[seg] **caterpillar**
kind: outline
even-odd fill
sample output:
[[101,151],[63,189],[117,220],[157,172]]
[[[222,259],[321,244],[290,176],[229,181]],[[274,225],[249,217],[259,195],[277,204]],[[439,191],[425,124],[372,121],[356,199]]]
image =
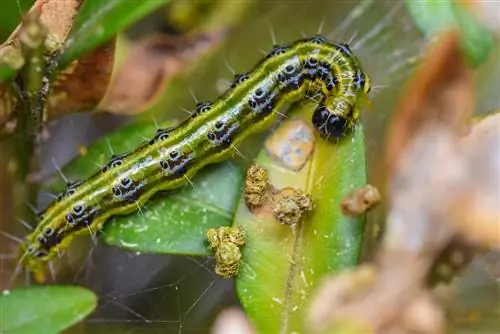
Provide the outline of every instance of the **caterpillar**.
[[348,44],[329,43],[325,37],[318,35],[311,38],[304,38],[287,45],[276,46],[249,73],[236,75],[230,88],[213,102],[198,102],[194,113],[175,127],[158,130],[152,139],[144,142],[131,153],[113,156],[109,162],[84,181],[72,182],[39,216],[39,223],[33,232],[26,237],[20,248],[20,263],[39,281],[45,281],[43,264],[68,246],[75,235],[98,232],[110,217],[134,212],[156,192],[181,187],[199,170],[206,165],[222,161],[230,156],[235,146],[249,135],[268,127],[281,115],[280,111],[284,105],[319,96],[320,100],[312,115],[312,125],[325,140],[339,140],[352,130],[358,121],[361,101],[367,100],[371,87],[370,80]]

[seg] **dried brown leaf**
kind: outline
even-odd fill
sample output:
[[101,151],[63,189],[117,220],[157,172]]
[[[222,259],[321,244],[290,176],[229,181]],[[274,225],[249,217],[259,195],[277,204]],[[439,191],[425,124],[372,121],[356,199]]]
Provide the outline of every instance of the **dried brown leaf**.
[[458,141],[468,127],[474,104],[474,95],[473,76],[467,65],[461,49],[457,32],[453,30],[445,33],[434,43],[423,64],[411,81],[406,94],[395,110],[395,118],[391,125],[386,146],[386,167],[390,189],[390,209],[387,221],[387,232],[384,239],[385,251],[400,251],[426,255],[430,264],[435,255],[452,239],[454,232],[447,209],[454,200],[454,195],[460,192],[466,171],[463,159],[459,153]]
[[[71,113],[86,111],[97,106],[105,94],[111,76],[114,59],[115,43],[113,39],[73,63],[59,74],[54,81],[52,89],[47,102],[47,114],[45,115],[48,119]],[[72,26],[74,19],[83,0],[37,0],[28,13],[39,13],[41,21],[48,31],[48,36],[45,42],[45,46],[48,53],[54,53],[66,38]],[[19,25],[4,44],[0,46],[0,50],[13,47],[18,49],[23,26]],[[6,109],[3,105],[0,114],[0,125],[4,125],[8,121],[13,119],[13,108]],[[5,102],[13,99],[4,98]],[[12,108],[12,102],[8,105]]]
[[48,118],[53,118],[72,113],[87,111],[96,108],[104,96],[108,87],[111,78],[113,67],[115,51],[115,39],[101,45],[91,53],[83,56],[59,74],[53,84],[52,90],[47,102],[47,108]]
[[[40,20],[47,28],[52,37],[48,40],[56,40],[63,41],[65,40],[72,25],[74,17],[77,13],[80,6],[83,2],[83,0],[66,0],[62,1],[58,0],[37,0],[28,12],[29,13],[38,12],[40,15]],[[3,45],[13,44],[18,46],[18,41],[21,25],[18,25]]]
[[458,33],[454,30],[445,33],[430,46],[427,58],[417,73],[408,85],[406,93],[395,110],[397,111],[388,131],[388,137],[385,151],[386,157],[384,169],[389,173],[395,168],[396,161],[401,153],[420,130],[428,124],[436,122],[444,124],[457,133],[465,133],[467,121],[473,111],[474,99],[473,75],[467,66],[461,50]]
[[464,180],[464,188],[462,192],[457,194],[455,205],[451,211],[455,225],[460,235],[471,242],[482,246],[500,248],[500,130],[500,113],[485,118],[474,126],[470,134],[461,140],[461,154],[467,163],[469,177]]
[[113,78],[108,91],[99,108],[112,113],[123,114],[134,114],[142,112],[149,106],[154,103],[174,76],[185,67],[188,62],[220,44],[227,34],[227,30],[219,30],[212,32],[207,32],[194,35],[174,38],[168,38],[164,36],[155,36],[149,37],[135,44],[130,54]]

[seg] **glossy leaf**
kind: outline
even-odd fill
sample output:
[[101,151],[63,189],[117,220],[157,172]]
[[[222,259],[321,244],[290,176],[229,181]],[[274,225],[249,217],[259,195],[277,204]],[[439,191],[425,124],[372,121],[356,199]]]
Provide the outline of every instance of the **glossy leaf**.
[[11,334],[31,334],[42,333],[46,334],[57,333],[79,322],[94,310],[97,304],[97,298],[92,292],[86,289],[78,287],[60,286],[47,286],[43,287],[35,287],[25,288],[9,291],[3,291],[0,297],[0,333]]
[[[289,226],[281,225],[273,219],[257,218],[250,214],[244,203],[240,202],[234,222],[245,227],[248,240],[242,251],[243,255],[241,268],[236,280],[238,294],[247,314],[259,332],[280,333],[303,332],[301,326],[308,303],[308,299],[322,277],[329,273],[336,273],[344,268],[356,265],[360,254],[364,227],[364,218],[350,219],[343,216],[340,210],[340,201],[348,192],[366,183],[365,154],[362,131],[358,129],[356,133],[337,144],[327,142],[316,136],[314,150],[310,159],[298,173],[285,169],[277,162],[269,157],[266,152],[261,152],[255,163],[268,169],[272,186],[279,188],[290,187],[302,189],[312,196],[314,203],[314,209],[302,223],[302,228],[295,233]],[[310,119],[310,109],[304,107],[299,116],[308,123]]]
[[92,50],[104,42],[110,39],[119,32],[151,12],[160,7],[168,2],[168,0],[142,1],[118,0],[85,0],[80,8],[66,43],[63,47],[64,51],[59,66],[63,68],[83,54]]
[[[130,215],[118,217],[111,221],[105,226],[102,236],[110,244],[137,251],[167,253],[177,253],[199,255],[208,254],[204,242],[206,229],[231,224],[232,218],[239,196],[242,180],[242,170],[233,163],[222,163],[224,164],[206,167],[192,180],[193,184],[173,191],[155,196],[139,211]],[[89,148],[85,156],[78,157],[63,168],[63,172],[69,180],[85,179],[110,158],[111,150],[116,154],[124,153],[132,150],[146,138],[152,137],[156,130],[156,125],[149,123],[132,125],[119,130],[107,137],[98,141]],[[56,175],[54,180],[46,187],[52,191],[61,191],[64,187],[64,183]]]
[[238,200],[242,182],[242,169],[231,163],[225,163],[220,165],[208,167],[193,179],[193,185],[185,187],[168,195],[158,196],[148,203],[141,213],[118,218],[104,229],[104,239],[110,244],[137,251],[161,253],[171,253],[197,255],[208,255],[205,239],[205,233],[208,228],[230,225]]
[[432,36],[444,29],[452,27],[458,27],[461,31],[464,50],[470,62],[473,66],[477,66],[484,62],[494,47],[494,39],[490,32],[460,4],[455,3],[451,0],[439,0],[417,1],[407,0],[406,4],[417,26],[428,36]]

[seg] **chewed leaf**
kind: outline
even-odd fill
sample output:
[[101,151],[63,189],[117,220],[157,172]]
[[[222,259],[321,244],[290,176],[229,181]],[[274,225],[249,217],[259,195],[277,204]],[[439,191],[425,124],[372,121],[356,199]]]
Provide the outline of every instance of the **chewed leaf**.
[[[139,210],[133,214],[121,217],[108,221],[102,233],[103,238],[110,244],[138,251],[166,253],[207,254],[204,238],[205,230],[211,227],[230,225],[239,196],[242,180],[242,170],[233,163],[225,163],[220,165],[205,168],[185,187],[155,196]],[[112,154],[120,154],[131,151],[146,138],[150,138],[156,131],[156,125],[149,123],[132,125],[121,129],[107,137],[96,142],[86,150],[86,154],[75,159],[65,166],[62,171],[68,180],[84,180],[97,170],[99,164],[103,164],[109,160]],[[60,178],[50,182],[45,188],[55,191],[61,191],[66,186]],[[161,127],[168,127],[165,123]]]
[[97,304],[97,298],[91,291],[79,287],[59,286],[47,286],[43,287],[32,287],[9,291],[5,290],[0,295],[0,312],[1,316],[0,327],[0,333],[12,334],[47,333],[45,334],[58,333],[77,323],[94,310]]
[[146,1],[129,1],[111,0],[107,1],[97,0],[85,0],[79,9],[67,41],[63,46],[64,50],[61,61],[60,67],[63,68],[83,54],[92,50],[102,43],[110,39],[120,31],[152,11],[160,7],[168,2],[168,0]]
[[[242,249],[243,256],[239,274],[236,279],[238,295],[248,315],[259,332],[289,332],[300,331],[308,304],[308,299],[320,279],[327,273],[335,273],[345,268],[357,264],[360,253],[364,228],[364,214],[355,219],[343,216],[340,205],[343,197],[353,190],[366,184],[365,153],[362,130],[358,129],[339,143],[328,142],[314,135],[310,136],[304,131],[294,137],[306,142],[314,140],[314,149],[304,166],[297,171],[284,167],[283,163],[276,160],[277,156],[283,161],[290,161],[303,158],[302,153],[309,154],[309,145],[297,145],[297,151],[292,148],[282,151],[276,150],[273,159],[265,151],[261,152],[255,163],[268,170],[270,184],[277,189],[291,187],[309,194],[313,202],[313,208],[293,230],[290,226],[279,223],[266,209],[254,210],[250,213],[245,203],[241,200],[233,224],[241,224],[246,230],[247,243]],[[300,111],[298,116],[306,127],[309,123],[311,105],[305,105]],[[274,143],[268,147],[273,149],[280,144]],[[314,134],[312,128],[310,134]]]

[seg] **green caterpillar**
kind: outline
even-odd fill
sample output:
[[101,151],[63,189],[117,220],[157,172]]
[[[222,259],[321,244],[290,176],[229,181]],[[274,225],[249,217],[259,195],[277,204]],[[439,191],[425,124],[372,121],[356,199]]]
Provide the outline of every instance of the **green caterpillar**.
[[360,102],[367,99],[371,87],[370,80],[361,68],[360,64],[347,44],[331,44],[323,36],[314,36],[283,46],[277,46],[247,74],[236,75],[232,86],[214,102],[197,102],[196,112],[175,128],[159,129],[152,139],[143,143],[131,153],[112,157],[109,162],[85,181],[68,184],[67,189],[39,215],[40,222],[34,231],[27,236],[21,247],[21,264],[33,273],[37,281],[45,281],[44,263],[69,245],[74,235],[99,231],[107,220],[113,216],[127,214],[136,210],[158,191],[182,187],[202,167],[225,159],[232,154],[234,147],[249,135],[270,126],[280,115],[280,109],[287,103],[291,103],[315,96],[321,96],[321,100],[312,115],[312,123],[323,138],[337,140],[354,128],[359,116]]

